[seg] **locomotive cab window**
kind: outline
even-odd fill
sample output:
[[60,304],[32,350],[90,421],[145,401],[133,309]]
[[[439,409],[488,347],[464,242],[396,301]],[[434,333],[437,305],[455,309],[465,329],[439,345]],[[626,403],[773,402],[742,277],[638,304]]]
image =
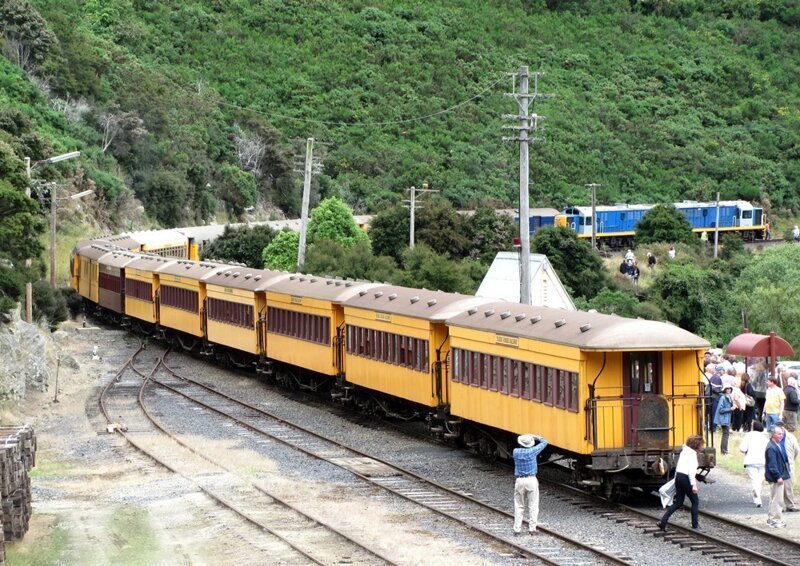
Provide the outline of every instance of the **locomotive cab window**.
[[751,210],[743,210],[741,215],[742,219],[751,219],[753,216],[753,211]]

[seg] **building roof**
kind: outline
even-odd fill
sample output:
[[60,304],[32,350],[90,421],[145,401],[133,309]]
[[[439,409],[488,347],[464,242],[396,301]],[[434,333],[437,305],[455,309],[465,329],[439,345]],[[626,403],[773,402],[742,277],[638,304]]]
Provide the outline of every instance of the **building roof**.
[[[520,283],[519,252],[498,252],[491,266],[478,289],[475,296],[518,302],[520,301]],[[575,305],[546,256],[541,254],[530,254],[531,274],[531,298],[533,304],[571,310],[575,310]]]

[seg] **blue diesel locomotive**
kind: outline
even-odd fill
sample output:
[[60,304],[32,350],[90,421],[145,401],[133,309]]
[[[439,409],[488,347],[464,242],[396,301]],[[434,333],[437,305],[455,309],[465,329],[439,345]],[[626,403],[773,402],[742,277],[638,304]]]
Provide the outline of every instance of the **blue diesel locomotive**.
[[[596,235],[600,245],[617,248],[631,245],[635,239],[637,222],[655,205],[640,205],[619,204],[610,206],[595,206]],[[763,239],[766,221],[762,208],[754,206],[746,201],[719,201],[719,232],[740,234],[747,241]],[[552,224],[574,229],[580,238],[591,238],[593,221],[591,206],[572,206],[564,209],[563,213],[554,213],[552,221],[542,218],[541,213],[531,217],[530,230],[532,235],[538,227]],[[683,201],[672,205],[682,213],[696,233],[712,232],[716,229],[717,215],[717,202]]]

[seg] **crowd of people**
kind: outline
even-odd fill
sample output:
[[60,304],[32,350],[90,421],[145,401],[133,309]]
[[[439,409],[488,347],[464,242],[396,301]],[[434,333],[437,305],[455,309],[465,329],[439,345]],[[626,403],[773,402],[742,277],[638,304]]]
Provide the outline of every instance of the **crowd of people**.
[[[624,256],[619,268],[619,272],[630,279],[631,283],[635,285],[639,284],[640,271],[636,257],[632,249],[628,249]],[[656,256],[652,252],[647,252],[647,259],[646,261],[648,269],[652,270],[656,266],[657,262]],[[671,260],[675,258],[675,249],[673,245],[668,252],[668,256]]]
[[[796,372],[777,366],[775,374],[771,375],[763,359],[748,367],[731,355],[724,355],[719,351],[708,351],[705,356],[705,377],[707,419],[711,432],[721,429],[720,452],[723,458],[729,454],[731,432],[740,437],[738,448],[744,455],[744,467],[748,474],[753,504],[757,507],[762,507],[762,489],[765,478],[770,487],[770,494],[767,525],[776,528],[785,527],[782,512],[799,512],[800,508],[795,502],[793,491],[796,458],[800,452],[800,445],[794,433],[797,429],[797,414],[800,407],[800,391]],[[665,524],[668,514],[658,526]],[[766,387],[761,386],[766,380]]]

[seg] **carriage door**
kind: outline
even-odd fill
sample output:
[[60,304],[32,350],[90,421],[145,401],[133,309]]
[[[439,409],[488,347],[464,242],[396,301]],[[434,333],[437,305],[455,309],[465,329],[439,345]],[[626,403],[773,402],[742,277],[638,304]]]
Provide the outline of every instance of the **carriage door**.
[[669,415],[666,401],[661,394],[661,377],[660,356],[658,352],[630,352],[623,354],[623,381],[624,441],[626,447],[652,448],[667,446],[669,428]]

